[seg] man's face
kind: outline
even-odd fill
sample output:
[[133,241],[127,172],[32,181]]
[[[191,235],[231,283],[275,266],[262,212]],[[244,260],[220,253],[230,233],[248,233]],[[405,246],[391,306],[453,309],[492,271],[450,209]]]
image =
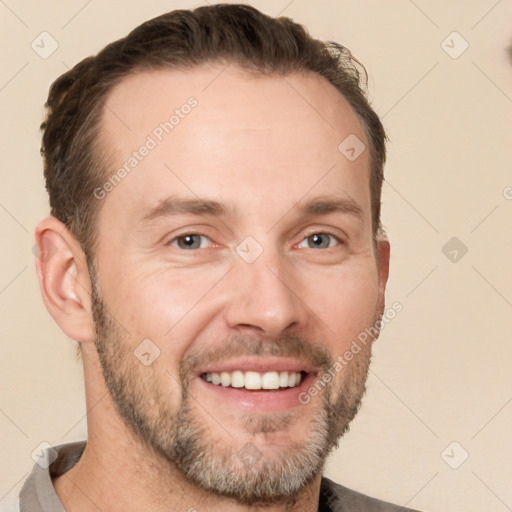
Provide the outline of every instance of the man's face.
[[[360,332],[373,324],[381,312],[383,289],[372,244],[368,149],[353,161],[337,150],[341,142],[351,134],[366,142],[360,123],[344,98],[326,81],[316,75],[256,78],[242,73],[234,64],[224,70],[221,65],[184,71],[159,70],[131,75],[115,88],[107,100],[100,142],[111,157],[109,178],[126,164],[100,201],[94,306],[98,349],[106,382],[120,415],[142,443],[207,491],[234,497],[244,503],[267,502],[293,494],[319,474],[327,456],[355,414],[364,390],[370,354],[369,344],[339,371],[332,371],[337,357],[343,354]],[[329,369],[333,379],[308,403],[298,400]]]

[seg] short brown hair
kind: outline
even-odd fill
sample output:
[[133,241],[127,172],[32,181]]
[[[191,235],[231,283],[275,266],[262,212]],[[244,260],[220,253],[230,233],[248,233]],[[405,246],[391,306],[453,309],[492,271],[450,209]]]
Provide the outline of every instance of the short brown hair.
[[381,235],[380,210],[386,135],[378,116],[371,107],[366,96],[367,74],[364,68],[345,47],[335,42],[325,42],[312,38],[303,26],[286,17],[273,18],[248,5],[218,4],[189,10],[176,10],[147,21],[122,38],[108,45],[95,56],[86,58],[56,80],[51,86],[47,103],[47,116],[41,126],[43,133],[41,152],[45,163],[44,173],[50,200],[51,214],[63,222],[79,241],[89,261],[93,258],[95,243],[95,221],[100,205],[93,193],[108,174],[107,161],[98,144],[101,117],[107,95],[124,77],[136,71],[165,68],[186,69],[208,62],[230,62],[262,75],[283,75],[295,72],[314,72],[326,78],[347,100],[359,118],[370,145],[370,187],[372,206],[372,228],[374,240]]

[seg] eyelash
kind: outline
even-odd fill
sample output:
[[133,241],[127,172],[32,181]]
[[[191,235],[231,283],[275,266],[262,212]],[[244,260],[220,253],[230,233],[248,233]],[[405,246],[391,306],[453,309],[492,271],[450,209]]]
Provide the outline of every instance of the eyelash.
[[[176,237],[169,241],[166,245],[175,247],[184,251],[189,251],[194,252],[202,247],[191,249],[183,249],[179,247],[172,245],[179,240],[187,237],[194,236],[198,236],[206,238],[211,241],[209,237],[201,233],[189,232],[191,233],[185,233]],[[339,245],[344,245],[344,242],[338,236],[333,233],[326,231],[315,231],[308,234],[302,239],[301,243],[302,243],[309,238],[315,235],[326,235],[330,237],[334,238]],[[331,249],[334,247],[327,247],[326,249]]]

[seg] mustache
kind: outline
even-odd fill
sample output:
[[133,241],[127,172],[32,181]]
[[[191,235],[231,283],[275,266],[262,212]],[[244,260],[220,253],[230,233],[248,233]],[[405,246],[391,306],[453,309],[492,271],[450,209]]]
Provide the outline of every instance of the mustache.
[[319,343],[313,342],[297,333],[284,333],[276,337],[261,337],[237,334],[219,342],[211,344],[183,357],[180,364],[179,375],[182,383],[188,383],[192,378],[195,369],[200,365],[220,363],[233,357],[252,356],[270,356],[295,358],[308,363],[318,372],[327,371],[334,363],[334,359],[326,348]]

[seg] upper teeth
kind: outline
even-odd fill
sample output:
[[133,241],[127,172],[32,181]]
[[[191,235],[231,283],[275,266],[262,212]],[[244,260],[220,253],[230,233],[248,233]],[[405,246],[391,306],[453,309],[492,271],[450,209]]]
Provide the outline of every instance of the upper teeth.
[[294,387],[299,385],[301,381],[301,372],[291,372],[283,371],[281,372],[273,371],[262,373],[251,371],[244,372],[240,371],[234,371],[232,372],[208,373],[204,376],[205,380],[216,385],[229,386],[237,388],[244,387],[251,390],[264,389],[277,389],[281,387]]

